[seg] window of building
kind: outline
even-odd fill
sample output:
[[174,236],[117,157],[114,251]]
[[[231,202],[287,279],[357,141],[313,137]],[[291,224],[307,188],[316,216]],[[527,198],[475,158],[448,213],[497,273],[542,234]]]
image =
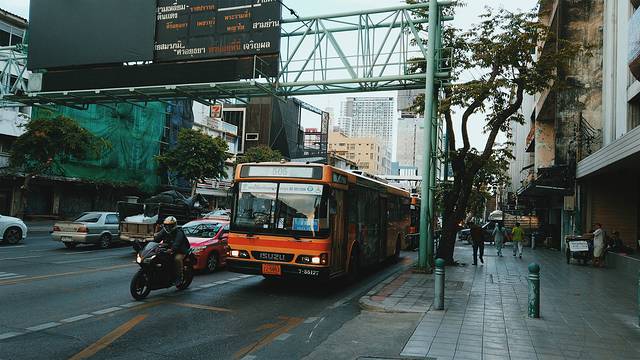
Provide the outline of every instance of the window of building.
[[629,102],[628,111],[628,131],[634,129],[640,125],[640,96],[637,96]]
[[2,30],[0,30],[0,46],[9,46],[11,41],[11,35],[9,32]]
[[370,153],[370,159],[373,160],[374,158],[374,154],[372,153]]

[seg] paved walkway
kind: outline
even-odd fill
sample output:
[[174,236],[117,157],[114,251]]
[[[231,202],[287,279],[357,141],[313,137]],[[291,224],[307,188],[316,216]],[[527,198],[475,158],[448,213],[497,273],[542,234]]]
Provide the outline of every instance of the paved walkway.
[[[611,269],[596,269],[588,266],[568,265],[560,252],[540,249],[533,251],[526,248],[523,259],[512,258],[509,249],[504,252],[507,256],[500,258],[495,256],[495,249],[489,245],[485,250],[485,265],[471,266],[471,252],[467,246],[456,248],[456,259],[470,263],[465,266],[447,268],[445,311],[430,310],[433,297],[433,275],[414,274],[407,272],[386,280],[361,299],[361,305],[367,309],[390,312],[426,312],[400,355],[408,357],[446,359],[541,359],[640,359],[640,330],[638,326],[637,279],[620,279]],[[541,265],[541,319],[527,319],[527,266],[532,261]]]

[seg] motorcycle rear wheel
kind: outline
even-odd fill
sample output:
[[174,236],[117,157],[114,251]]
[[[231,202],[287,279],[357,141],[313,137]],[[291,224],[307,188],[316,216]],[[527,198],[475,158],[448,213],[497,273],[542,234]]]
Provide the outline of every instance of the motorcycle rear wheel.
[[141,300],[146,298],[149,294],[151,290],[148,279],[146,275],[143,270],[139,270],[134,276],[131,281],[130,286],[130,292],[132,296],[135,300]]

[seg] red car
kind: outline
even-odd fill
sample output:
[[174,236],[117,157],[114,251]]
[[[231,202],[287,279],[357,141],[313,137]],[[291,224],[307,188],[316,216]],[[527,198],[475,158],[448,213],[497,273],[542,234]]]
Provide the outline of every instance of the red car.
[[229,222],[217,219],[201,219],[192,221],[182,226],[184,232],[196,257],[197,261],[194,266],[194,270],[204,270],[211,272],[226,265],[226,256],[228,249],[228,242]]

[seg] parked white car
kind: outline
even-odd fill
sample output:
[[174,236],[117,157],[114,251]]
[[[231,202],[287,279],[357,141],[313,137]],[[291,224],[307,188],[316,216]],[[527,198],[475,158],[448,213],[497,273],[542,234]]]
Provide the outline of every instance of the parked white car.
[[2,242],[13,245],[18,243],[27,236],[27,227],[23,221],[18,218],[8,216],[0,215],[0,242]]

